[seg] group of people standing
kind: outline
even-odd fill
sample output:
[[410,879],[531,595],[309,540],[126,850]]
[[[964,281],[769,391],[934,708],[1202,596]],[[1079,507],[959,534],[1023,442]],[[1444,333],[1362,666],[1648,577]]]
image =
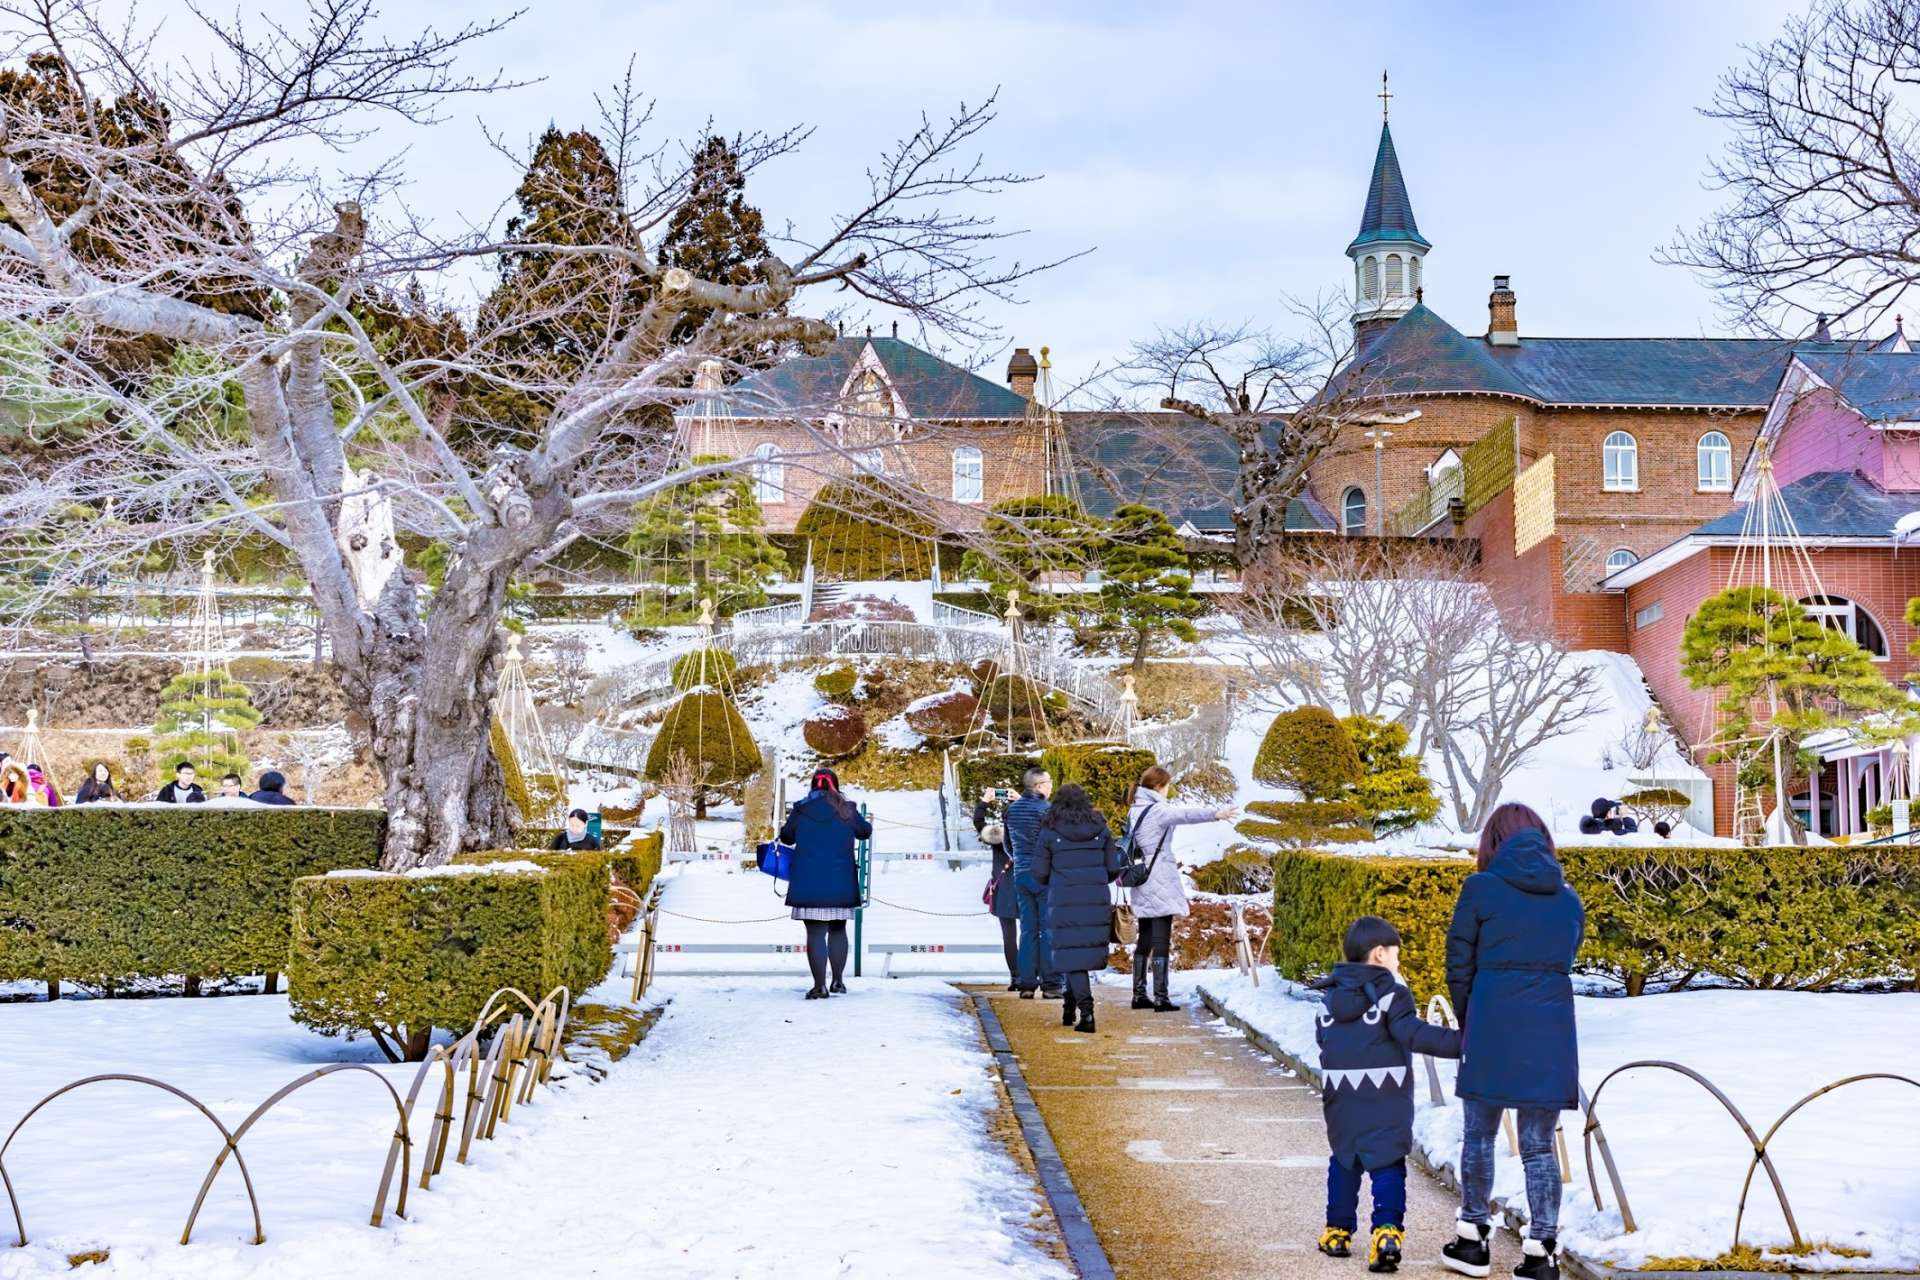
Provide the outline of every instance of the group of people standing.
[[1011,990],[1023,998],[1063,999],[1062,1023],[1087,1034],[1096,1031],[1091,974],[1106,968],[1114,939],[1112,886],[1129,860],[1145,863],[1145,880],[1129,891],[1138,931],[1133,959],[1133,1008],[1174,1011],[1169,989],[1173,921],[1190,912],[1183,879],[1169,848],[1175,826],[1231,818],[1235,809],[1169,805],[1166,797],[1171,775],[1157,764],[1144,771],[1132,791],[1124,849],[1082,786],[1068,784],[1055,795],[1051,775],[1040,766],[1026,769],[1017,798],[1006,789],[988,788],[980,796],[973,815],[975,829],[994,854],[986,902],[1000,924]]
[[[58,808],[63,804],[58,788],[38,764],[22,763],[0,751],[0,805]],[[224,774],[214,798],[289,807],[297,803],[285,793],[286,778],[277,770],[266,770],[260,775],[256,789],[249,794],[237,773]],[[121,791],[107,762],[96,762],[72,799],[75,805],[109,802],[126,803],[134,799]],[[172,779],[159,788],[153,799],[161,803],[205,803],[211,798],[197,780],[197,770],[189,761],[178,762]]]
[[1498,807],[1481,833],[1475,866],[1458,895],[1445,943],[1446,981],[1460,1031],[1423,1022],[1400,972],[1401,935],[1388,920],[1371,916],[1355,919],[1345,934],[1342,960],[1322,982],[1325,1004],[1317,1030],[1330,1147],[1327,1223],[1318,1245],[1329,1256],[1349,1257],[1363,1176],[1371,1184],[1373,1213],[1367,1264],[1375,1272],[1397,1271],[1404,1239],[1406,1159],[1412,1147],[1414,1053],[1461,1059],[1454,1091],[1462,1102],[1464,1126],[1459,1170],[1460,1208],[1454,1237],[1441,1247],[1441,1265],[1466,1277],[1486,1277],[1491,1270],[1491,1204],[1496,1139],[1504,1112],[1514,1112],[1528,1208],[1527,1236],[1515,1275],[1526,1280],[1558,1280],[1557,1227],[1562,1187],[1553,1137],[1562,1112],[1579,1109],[1578,1054],[1571,972],[1584,932],[1584,907],[1564,876],[1549,829],[1537,813],[1521,804]]

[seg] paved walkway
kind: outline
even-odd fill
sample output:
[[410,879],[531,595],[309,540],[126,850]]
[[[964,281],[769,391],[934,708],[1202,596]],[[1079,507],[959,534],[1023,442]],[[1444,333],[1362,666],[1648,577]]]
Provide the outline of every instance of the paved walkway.
[[[1088,1037],[1060,1027],[1058,1001],[1023,1001],[1002,992],[990,997],[1042,1115],[1119,1280],[1210,1280],[1305,1276],[1365,1280],[1364,1260],[1327,1260],[1314,1247],[1323,1223],[1327,1153],[1320,1103],[1314,1090],[1250,1047],[1238,1032],[1200,1012],[1156,1014],[1126,1008],[1128,988],[1097,989],[1098,1034]],[[1441,1185],[1416,1170],[1409,1177],[1408,1272],[1438,1277],[1437,1251],[1451,1229],[1455,1201]],[[1510,1272],[1518,1251],[1510,1239],[1496,1235],[1495,1276]]]

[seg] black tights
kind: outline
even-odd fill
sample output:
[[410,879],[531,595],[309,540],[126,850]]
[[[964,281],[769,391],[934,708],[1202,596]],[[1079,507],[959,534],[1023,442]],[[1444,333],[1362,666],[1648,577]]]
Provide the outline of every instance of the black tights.
[[815,989],[826,989],[828,967],[830,962],[833,983],[837,985],[841,983],[849,951],[845,920],[805,920],[807,958]]
[[1174,916],[1140,917],[1136,921],[1138,934],[1134,951],[1135,972],[1143,972],[1149,959],[1165,959],[1169,958]]
[[1018,918],[1000,918],[999,923],[1002,936],[1004,958],[1011,981],[1017,981],[1019,976],[1018,951]]

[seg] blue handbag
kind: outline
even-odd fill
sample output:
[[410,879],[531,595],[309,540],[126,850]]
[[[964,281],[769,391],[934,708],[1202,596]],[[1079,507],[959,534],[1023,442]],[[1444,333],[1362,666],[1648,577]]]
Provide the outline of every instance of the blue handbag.
[[760,870],[777,880],[790,881],[794,848],[776,840],[761,843],[756,849],[757,863]]

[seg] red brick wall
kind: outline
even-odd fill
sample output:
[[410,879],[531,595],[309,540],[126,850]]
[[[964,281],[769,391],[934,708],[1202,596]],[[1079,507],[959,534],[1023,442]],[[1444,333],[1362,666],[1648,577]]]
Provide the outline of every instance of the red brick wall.
[[1512,625],[1549,625],[1554,635],[1572,649],[1626,651],[1627,633],[1621,597],[1616,593],[1566,593],[1563,573],[1564,541],[1558,534],[1544,540],[1519,558],[1514,555],[1513,494],[1509,489],[1467,520],[1464,532],[1479,541],[1481,577],[1503,615]]

